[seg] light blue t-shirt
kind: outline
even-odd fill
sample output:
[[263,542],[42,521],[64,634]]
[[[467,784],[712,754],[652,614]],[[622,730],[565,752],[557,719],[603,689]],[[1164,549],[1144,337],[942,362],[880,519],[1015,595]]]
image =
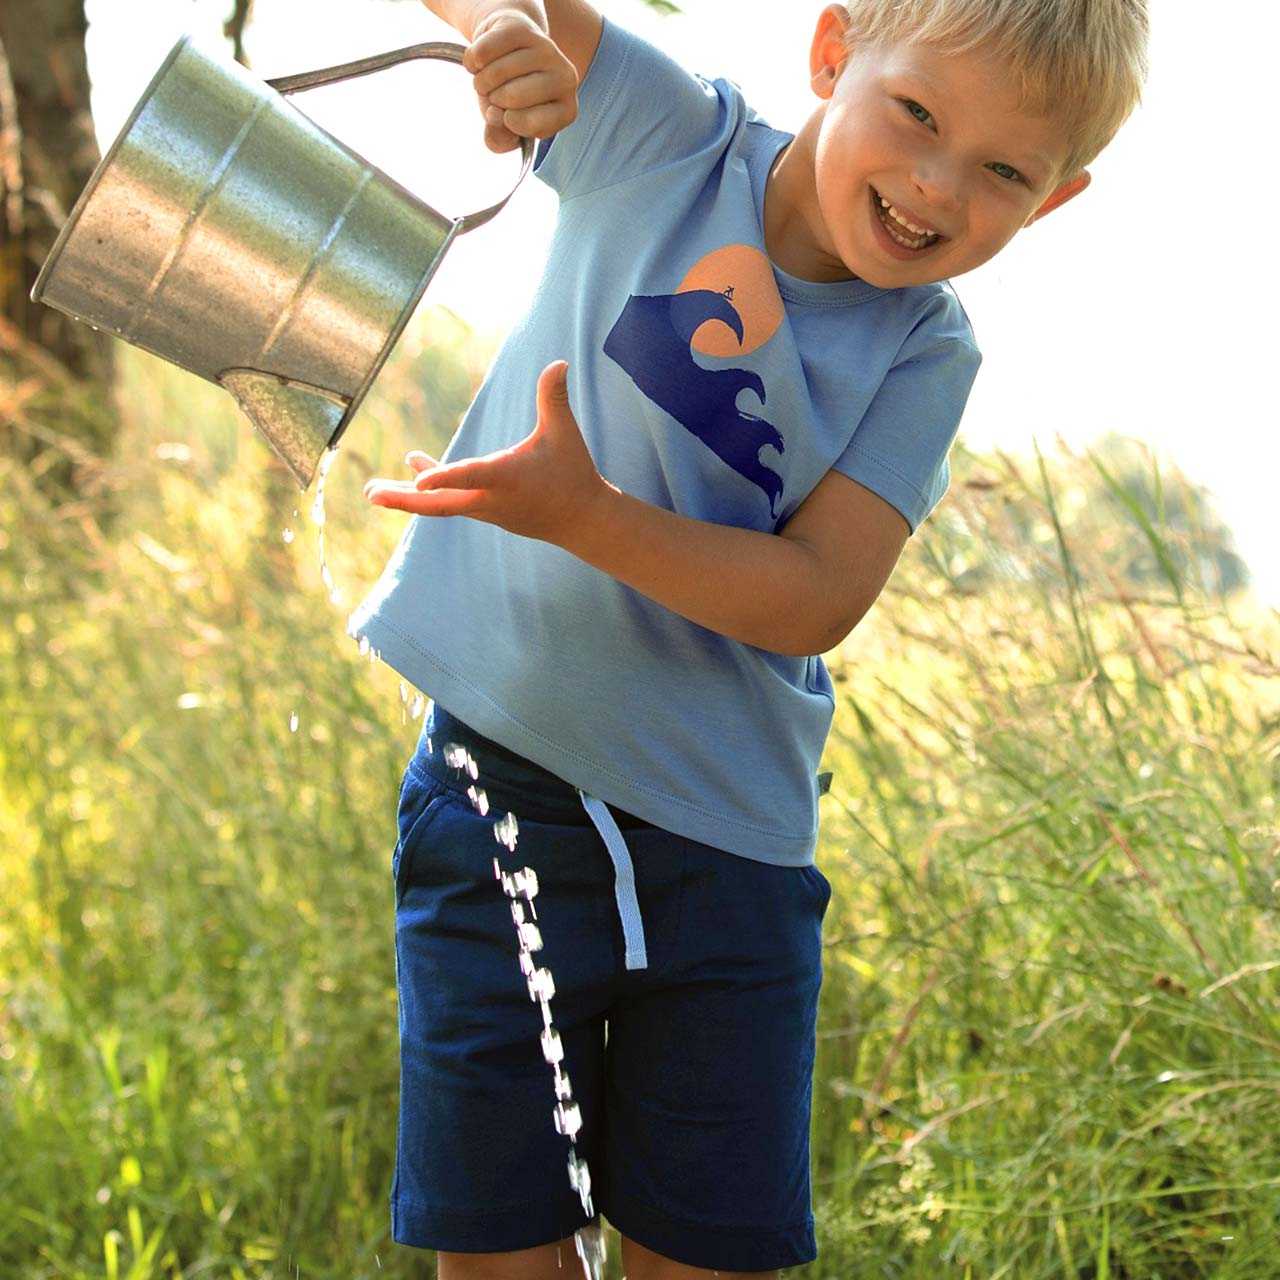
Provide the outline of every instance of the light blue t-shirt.
[[[735,83],[692,75],[655,47],[606,18],[598,50],[579,88],[579,114],[570,126],[538,145],[534,173],[560,195],[558,218],[546,267],[528,314],[511,330],[443,458],[453,461],[512,446],[533,429],[537,375],[556,359],[569,361],[569,401],[597,468],[608,481],[635,497],[699,520],[775,533],[833,467],[893,504],[915,531],[950,485],[947,456],[981,358],[960,303],[948,283],[884,290],[860,280],[808,282],[774,267],[765,250],[763,208],[767,174],[791,134],[774,129],[749,108]],[[780,866],[813,863],[818,830],[818,766],[834,713],[833,687],[821,657],[787,656],[739,642],[688,620],[561,549],[466,517],[413,517],[375,588],[350,617],[349,632],[367,636],[384,661],[474,729],[609,803],[694,841]]]

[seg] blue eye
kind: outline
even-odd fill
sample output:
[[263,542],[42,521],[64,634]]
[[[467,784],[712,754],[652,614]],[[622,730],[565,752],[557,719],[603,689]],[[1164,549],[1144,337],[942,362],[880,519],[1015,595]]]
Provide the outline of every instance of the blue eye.
[[[922,123],[926,123],[928,119],[931,119],[931,114],[918,103],[911,100],[903,99],[902,101],[914,118],[918,120]],[[916,115],[913,108],[918,109],[921,115]]]
[[[998,172],[998,176],[1005,177],[1012,181],[1020,181],[1022,176],[1017,170],[1002,162],[996,162],[991,167]],[[1008,175],[999,172],[1001,169],[1010,171]]]

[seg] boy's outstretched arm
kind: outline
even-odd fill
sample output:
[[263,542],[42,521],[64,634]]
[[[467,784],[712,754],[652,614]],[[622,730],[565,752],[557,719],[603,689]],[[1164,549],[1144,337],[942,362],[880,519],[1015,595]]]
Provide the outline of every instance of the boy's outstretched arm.
[[538,421],[532,433],[513,447],[486,456],[439,465],[425,453],[410,454],[406,461],[418,474],[412,482],[369,480],[364,493],[372,503],[428,516],[464,515],[557,545],[691,621],[745,643],[779,653],[804,657],[829,651],[851,631],[877,597],[899,557],[910,531],[905,518],[879,496],[840,473],[828,473],[777,535],[692,519],[638,499],[609,484],[595,468],[569,404],[564,361],[544,368],[537,387]]

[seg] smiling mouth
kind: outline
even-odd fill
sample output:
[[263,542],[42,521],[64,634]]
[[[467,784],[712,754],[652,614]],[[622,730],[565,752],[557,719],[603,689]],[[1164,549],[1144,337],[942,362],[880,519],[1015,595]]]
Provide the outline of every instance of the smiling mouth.
[[897,224],[881,201],[881,196],[873,187],[869,187],[874,212],[892,240],[902,248],[919,252],[923,252],[945,238],[939,233],[933,232],[923,236],[918,236]]

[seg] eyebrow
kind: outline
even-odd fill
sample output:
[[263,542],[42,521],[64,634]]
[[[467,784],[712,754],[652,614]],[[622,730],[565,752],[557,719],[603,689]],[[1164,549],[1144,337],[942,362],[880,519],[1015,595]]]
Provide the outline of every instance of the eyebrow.
[[[942,86],[924,73],[913,69],[905,69],[897,73],[900,78],[916,81],[922,85],[930,92],[945,99],[947,95]],[[1053,164],[1052,160],[1040,151],[1027,150],[1024,154],[1025,158],[1035,162],[1046,170],[1052,169]]]

